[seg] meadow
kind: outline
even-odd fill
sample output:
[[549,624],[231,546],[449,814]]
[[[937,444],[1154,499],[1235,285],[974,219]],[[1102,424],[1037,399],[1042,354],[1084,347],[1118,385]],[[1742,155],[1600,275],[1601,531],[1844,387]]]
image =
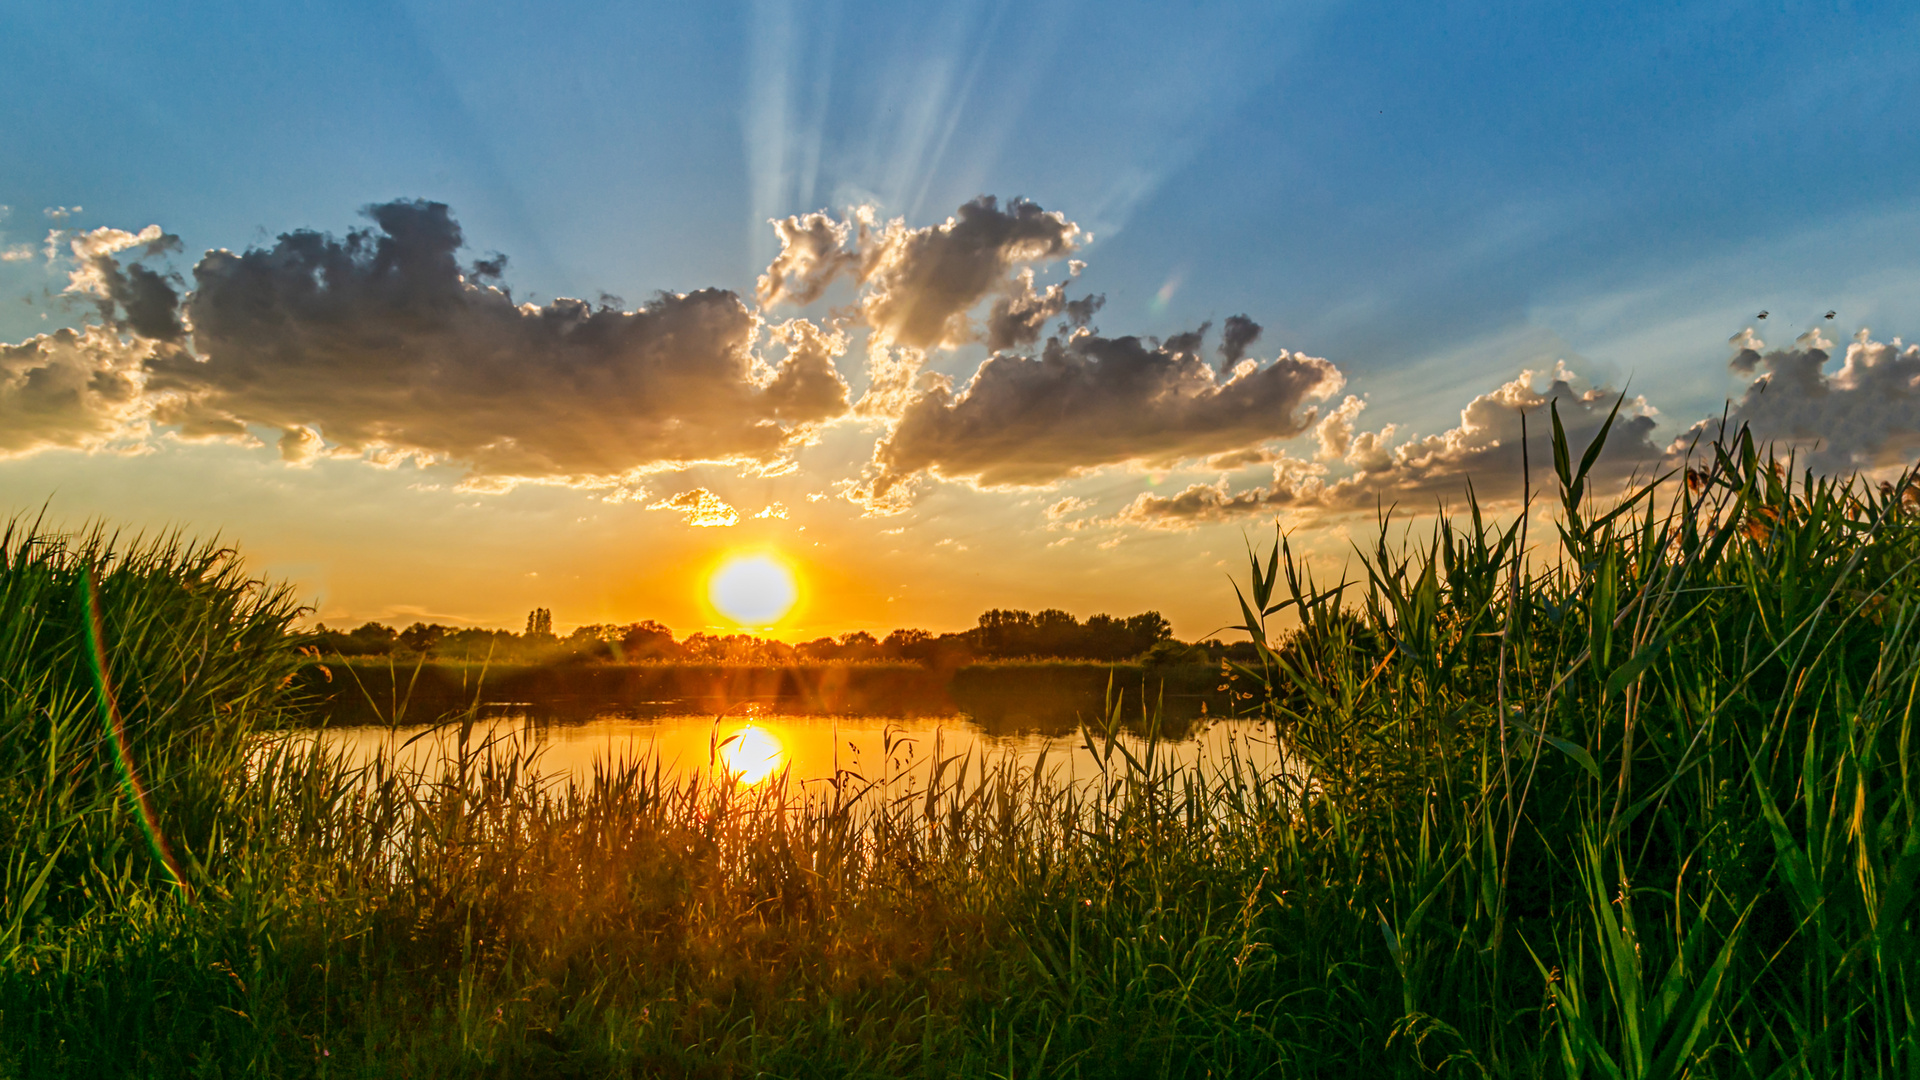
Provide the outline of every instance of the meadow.
[[1920,679],[1920,487],[1811,476],[1735,435],[1619,499],[1597,503],[1590,474],[1600,447],[1557,447],[1541,506],[1496,523],[1473,503],[1407,542],[1390,521],[1344,581],[1298,563],[1284,538],[1252,555],[1235,609],[1261,653],[1237,673],[1241,707],[1266,719],[1299,764],[1285,773],[1179,771],[1118,739],[1119,713],[1090,718],[1081,735],[1106,763],[1105,776],[1077,787],[996,761],[946,760],[918,790],[888,794],[852,775],[821,791],[664,779],[644,762],[611,764],[584,784],[543,782],[532,751],[472,745],[429,776],[345,762],[273,734],[300,721],[298,605],[215,544],[9,527],[0,552],[0,1077],[1348,1076],[1920,1077],[1914,899],[1920,883],[1920,788],[1911,744]]

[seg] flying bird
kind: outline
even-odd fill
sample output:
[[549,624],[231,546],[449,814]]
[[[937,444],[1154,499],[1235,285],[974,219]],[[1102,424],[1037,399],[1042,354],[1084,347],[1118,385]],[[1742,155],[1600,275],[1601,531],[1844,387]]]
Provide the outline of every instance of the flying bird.
[[1824,318],[1828,320],[1834,320],[1838,312],[1834,310],[1829,310],[1825,315]]
[[1764,320],[1768,317],[1770,311],[1763,310],[1759,312],[1757,318]]

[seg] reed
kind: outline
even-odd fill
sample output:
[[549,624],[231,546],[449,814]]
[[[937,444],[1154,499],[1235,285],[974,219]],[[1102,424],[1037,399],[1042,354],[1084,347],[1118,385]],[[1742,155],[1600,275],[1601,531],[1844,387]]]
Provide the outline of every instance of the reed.
[[[1327,584],[1282,539],[1251,562],[1239,609],[1261,659],[1231,673],[1296,763],[1275,775],[1233,759],[1205,772],[1175,769],[1117,708],[1081,729],[1103,775],[1070,786],[1047,769],[944,754],[908,777],[843,775],[825,787],[666,778],[656,761],[611,761],[580,783],[543,779],[535,748],[488,742],[458,718],[458,753],[427,771],[348,763],[283,725],[298,648],[285,595],[246,581],[226,554],[176,541],[123,545],[18,526],[7,534],[0,654],[7,696],[0,736],[0,851],[6,866],[0,947],[0,1073],[9,1076],[1397,1076],[1802,1077],[1920,1075],[1913,929],[1920,828],[1911,743],[1920,667],[1920,499],[1910,477],[1883,487],[1798,473],[1736,434],[1689,468],[1599,505],[1589,476],[1600,447],[1570,448],[1556,429],[1555,512],[1491,522],[1473,500],[1416,544],[1388,521],[1352,578]],[[96,568],[108,673],[160,824],[181,855],[182,889],[142,842],[125,786],[108,758],[81,614],[87,567]]]

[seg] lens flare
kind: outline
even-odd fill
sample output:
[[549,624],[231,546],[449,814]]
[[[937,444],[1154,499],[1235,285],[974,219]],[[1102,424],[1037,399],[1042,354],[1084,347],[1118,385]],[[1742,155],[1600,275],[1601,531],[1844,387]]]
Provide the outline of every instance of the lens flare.
[[785,563],[770,553],[733,555],[721,563],[708,580],[708,598],[713,607],[725,617],[744,627],[766,627],[778,622],[794,607],[799,595],[798,585],[793,573]]
[[755,784],[765,779],[783,764],[786,750],[780,740],[762,728],[749,725],[720,742],[718,750],[719,757],[726,772],[744,784]]
[[161,829],[158,816],[133,756],[125,725],[114,694],[107,650],[105,628],[99,598],[100,587],[93,567],[89,566],[78,582],[87,615],[85,626],[91,672],[93,676],[99,710],[108,740],[114,752],[122,784],[136,813],[136,817],[151,849],[183,895],[191,899],[192,891]]

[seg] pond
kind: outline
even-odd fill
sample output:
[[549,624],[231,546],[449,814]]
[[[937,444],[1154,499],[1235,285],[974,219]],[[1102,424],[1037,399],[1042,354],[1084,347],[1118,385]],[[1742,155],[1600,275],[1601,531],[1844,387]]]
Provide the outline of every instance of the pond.
[[943,670],[906,664],[733,667],[713,665],[603,665],[479,668],[445,663],[407,667],[382,664],[337,666],[308,680],[322,741],[360,763],[381,755],[402,765],[427,768],[458,755],[464,716],[468,748],[537,750],[540,772],[551,777],[591,775],[596,763],[645,760],[677,778],[700,772],[755,783],[780,775],[800,785],[826,781],[842,771],[877,782],[925,780],[935,757],[975,769],[1005,763],[1074,781],[1126,767],[1127,756],[1179,768],[1244,769],[1270,776],[1282,760],[1266,723],[1230,717],[1240,694],[1234,676],[1215,667],[1029,663],[986,664]]

